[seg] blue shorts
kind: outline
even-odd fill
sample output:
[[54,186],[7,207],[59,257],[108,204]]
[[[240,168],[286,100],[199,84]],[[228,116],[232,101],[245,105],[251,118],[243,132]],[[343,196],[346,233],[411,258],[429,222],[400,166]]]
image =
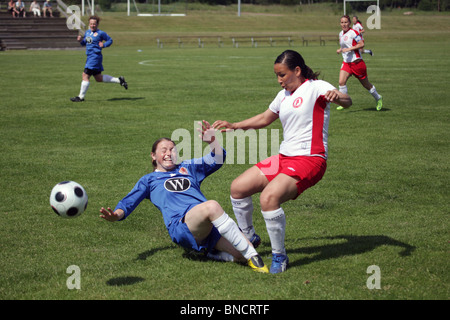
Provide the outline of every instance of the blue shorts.
[[169,234],[173,242],[180,245],[185,248],[189,249],[193,249],[197,251],[201,251],[205,250],[210,251],[215,247],[221,236],[218,230],[213,225],[213,227],[209,235],[199,244],[196,241],[194,237],[190,231],[183,219],[177,219],[172,222],[168,229]]

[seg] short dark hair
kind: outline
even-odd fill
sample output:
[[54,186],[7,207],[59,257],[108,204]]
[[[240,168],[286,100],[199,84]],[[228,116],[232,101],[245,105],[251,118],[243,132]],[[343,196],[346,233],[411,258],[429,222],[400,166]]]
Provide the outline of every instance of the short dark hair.
[[93,15],[89,17],[89,20],[93,19],[91,20],[96,20],[98,25],[100,22],[100,17],[96,16],[97,15]]

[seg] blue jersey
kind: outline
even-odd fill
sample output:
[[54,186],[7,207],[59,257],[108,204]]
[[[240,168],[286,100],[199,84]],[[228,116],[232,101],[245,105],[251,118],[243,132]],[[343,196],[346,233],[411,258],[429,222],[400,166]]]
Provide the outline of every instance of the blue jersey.
[[122,199],[118,204],[114,210],[121,209],[125,212],[124,219],[129,216],[142,200],[149,199],[161,212],[167,229],[173,240],[171,225],[179,222],[192,207],[207,201],[200,189],[200,185],[205,178],[219,169],[222,165],[224,161],[226,152],[223,150],[224,155],[219,164],[216,160],[213,152],[202,158],[189,160],[183,162],[176,166],[174,170],[166,172],[155,171],[142,177],[136,184],[129,194]]
[[105,32],[98,29],[95,31],[87,30],[82,41],[80,43],[81,45],[86,46],[86,52],[87,58],[85,68],[103,71],[103,67],[102,62],[103,58],[102,53],[102,49],[99,45],[99,42],[104,42],[104,48],[111,46],[113,42],[112,38]]

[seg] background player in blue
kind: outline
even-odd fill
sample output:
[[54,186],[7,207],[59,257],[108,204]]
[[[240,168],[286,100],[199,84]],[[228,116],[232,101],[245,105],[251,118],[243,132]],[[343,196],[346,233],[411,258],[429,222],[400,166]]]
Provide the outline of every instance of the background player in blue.
[[101,217],[109,221],[116,221],[126,219],[136,207],[147,197],[161,212],[167,229],[172,241],[186,248],[201,251],[205,249],[209,252],[214,249],[219,251],[219,256],[234,256],[234,261],[245,262],[255,271],[268,273],[268,269],[249,240],[245,237],[236,224],[224,211],[218,202],[206,199],[200,189],[202,181],[221,167],[225,157],[225,151],[215,138],[215,130],[211,128],[209,122],[203,121],[200,129],[202,140],[209,144],[211,152],[202,158],[188,160],[176,165],[177,154],[174,142],[167,138],[158,139],[153,145],[151,154],[154,171],[142,177],[136,184],[129,194],[118,203],[114,211],[110,208],[100,208]]
[[86,46],[86,52],[87,58],[85,68],[82,77],[82,81],[79,96],[71,98],[71,101],[76,102],[83,102],[90,83],[90,77],[93,76],[97,82],[114,83],[120,84],[122,86],[126,89],[128,89],[128,85],[123,76],[118,78],[107,75],[102,75],[103,67],[102,63],[103,59],[102,53],[102,49],[111,46],[113,42],[112,38],[105,32],[98,29],[100,18],[96,16],[91,16],[89,19],[89,30],[86,31],[84,37],[80,36],[77,39],[81,45]]

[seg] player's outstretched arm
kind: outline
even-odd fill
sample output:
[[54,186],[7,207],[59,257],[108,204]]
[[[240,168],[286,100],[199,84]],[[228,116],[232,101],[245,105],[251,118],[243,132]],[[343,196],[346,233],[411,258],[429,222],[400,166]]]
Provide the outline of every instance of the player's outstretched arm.
[[248,119],[244,120],[240,122],[232,123],[222,120],[218,120],[213,123],[212,127],[216,129],[225,128],[220,131],[224,132],[230,129],[241,129],[245,130],[250,129],[258,129],[263,128],[269,125],[278,118],[278,115],[273,112],[268,108],[266,111]]
[[124,211],[120,209],[115,210],[117,211],[112,211],[112,210],[109,206],[106,210],[103,206],[100,210],[101,215],[99,216],[104,219],[112,222],[117,221],[123,218],[124,214]]

